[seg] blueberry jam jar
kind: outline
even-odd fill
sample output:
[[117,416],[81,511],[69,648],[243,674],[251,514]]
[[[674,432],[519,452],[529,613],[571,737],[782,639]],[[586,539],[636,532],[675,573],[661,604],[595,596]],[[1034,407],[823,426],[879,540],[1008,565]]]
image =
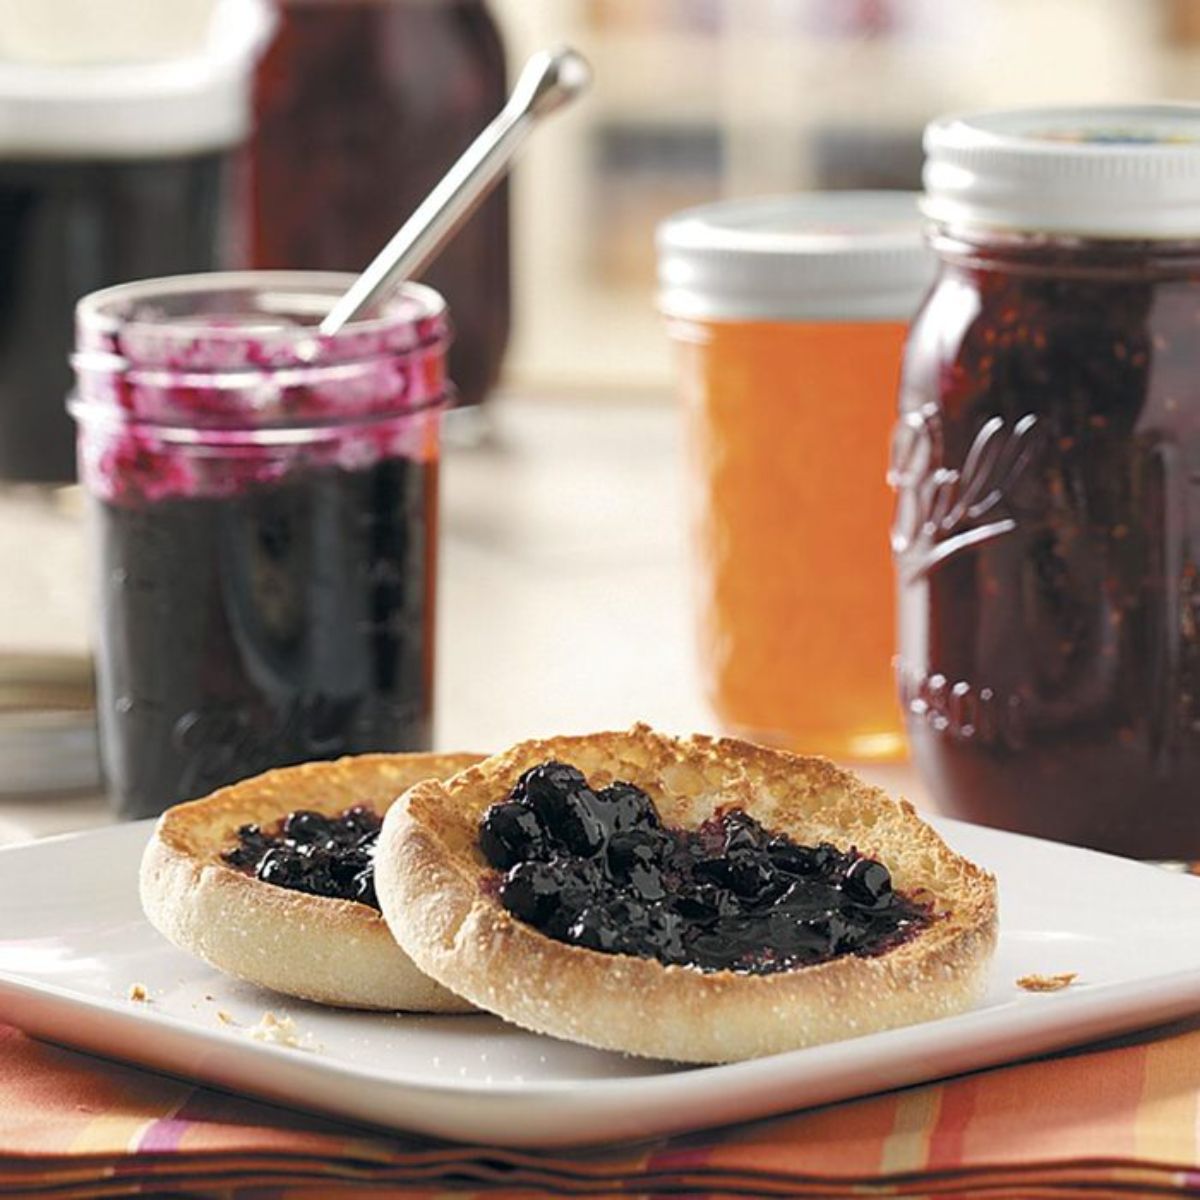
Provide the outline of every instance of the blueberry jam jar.
[[351,278],[323,273],[265,272],[179,277],[125,285],[86,296],[77,309],[76,390],[69,404],[78,426],[79,472],[88,496],[98,618],[96,665],[102,761],[114,807],[123,818],[140,818],[268,768],[351,753],[424,749],[429,746],[432,689],[439,418],[451,392],[444,366],[449,320],[438,294],[410,284],[371,315],[326,338],[316,325]]
[[941,810],[978,822],[1146,859],[1200,859],[1200,139],[1200,109],[1162,106],[991,113],[939,120],[926,131],[926,210],[941,271],[908,339],[890,473],[896,496],[893,541],[899,600],[899,683],[914,759]]

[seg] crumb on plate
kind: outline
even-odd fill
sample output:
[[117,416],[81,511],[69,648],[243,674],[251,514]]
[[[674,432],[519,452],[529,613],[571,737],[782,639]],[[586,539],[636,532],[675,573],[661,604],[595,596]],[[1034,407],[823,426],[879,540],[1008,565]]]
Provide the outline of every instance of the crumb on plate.
[[269,1044],[310,1051],[320,1049],[310,1033],[301,1034],[294,1020],[288,1016],[277,1017],[272,1011],[266,1011],[255,1026],[249,1028],[246,1032],[251,1039]]
[[225,1010],[219,1009],[216,1012],[216,1016],[219,1022],[226,1025],[236,1025],[237,1023],[233,1016]]
[[1032,974],[1021,977],[1016,981],[1017,987],[1030,992],[1053,992],[1062,990],[1070,986],[1077,979],[1077,972],[1065,972],[1051,975]]
[[139,982],[135,982],[130,984],[127,995],[129,1000],[136,1002],[143,1003],[149,1002],[150,998],[148,990],[145,985]]

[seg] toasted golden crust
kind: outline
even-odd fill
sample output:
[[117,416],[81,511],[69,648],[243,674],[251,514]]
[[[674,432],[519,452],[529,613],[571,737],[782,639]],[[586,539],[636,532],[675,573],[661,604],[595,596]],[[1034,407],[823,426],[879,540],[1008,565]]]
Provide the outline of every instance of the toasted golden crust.
[[236,842],[237,827],[247,823],[271,825],[290,811],[305,808],[332,815],[359,803],[385,811],[403,791],[420,780],[450,776],[479,760],[477,756],[461,754],[372,754],[273,770],[222,789],[205,798],[170,808],[160,819],[143,856],[139,881],[143,907],[151,923],[175,944],[228,973],[277,991],[334,1006],[440,1012],[470,1011],[471,1006],[421,973],[394,941],[379,913],[363,904],[309,895],[267,884],[224,864],[220,854]]
[[[895,801],[824,759],[800,757],[729,739],[672,739],[638,725],[631,731],[525,742],[447,780],[418,783],[387,814],[377,850],[376,883],[385,918],[399,943],[428,975],[480,1006],[529,1029],[613,1050],[680,1061],[723,1062],[760,1056],[959,1013],[981,995],[997,929],[996,889],[993,877],[951,851],[905,801]],[[711,972],[565,945],[514,919],[482,885],[488,869],[477,845],[477,825],[486,807],[505,796],[523,770],[552,758],[579,766],[594,786],[625,779],[649,792],[669,825],[694,827],[723,807],[742,807],[768,827],[809,843],[825,840],[878,857],[891,869],[897,889],[929,890],[938,918],[913,939],[876,957],[847,957],[770,976]]]

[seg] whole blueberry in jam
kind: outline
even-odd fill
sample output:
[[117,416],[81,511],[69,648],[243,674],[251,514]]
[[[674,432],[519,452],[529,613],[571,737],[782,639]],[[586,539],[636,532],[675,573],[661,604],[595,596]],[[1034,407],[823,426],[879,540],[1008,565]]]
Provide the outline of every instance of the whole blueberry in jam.
[[932,921],[930,907],[895,891],[887,866],[852,849],[843,851],[827,842],[808,847],[767,829],[741,809],[720,810],[696,830],[665,828],[652,798],[628,781],[595,789],[574,765],[551,761],[524,772],[508,796],[486,810],[479,827],[479,848],[496,874],[487,881],[509,913],[558,941],[602,952],[653,958],[665,964],[748,973],[773,973],[846,955],[871,956],[904,942]]
[[315,895],[355,901],[379,909],[374,882],[374,850],[382,820],[379,814],[367,806],[357,805],[331,817],[311,810],[294,810],[266,831],[254,823],[241,826],[237,832],[238,844],[223,853],[222,858],[228,864],[267,883]]

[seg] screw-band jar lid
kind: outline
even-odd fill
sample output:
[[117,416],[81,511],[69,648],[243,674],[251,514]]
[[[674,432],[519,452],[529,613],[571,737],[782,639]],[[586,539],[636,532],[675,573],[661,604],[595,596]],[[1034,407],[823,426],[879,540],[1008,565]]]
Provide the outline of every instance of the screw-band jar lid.
[[669,316],[702,320],[909,320],[933,277],[934,260],[922,237],[922,222],[915,193],[846,191],[790,195],[714,204],[682,211],[658,226],[659,308]]
[[1200,104],[1154,105],[1059,107],[965,113],[941,117],[926,127],[923,213],[944,225],[1110,238],[1200,238]]

